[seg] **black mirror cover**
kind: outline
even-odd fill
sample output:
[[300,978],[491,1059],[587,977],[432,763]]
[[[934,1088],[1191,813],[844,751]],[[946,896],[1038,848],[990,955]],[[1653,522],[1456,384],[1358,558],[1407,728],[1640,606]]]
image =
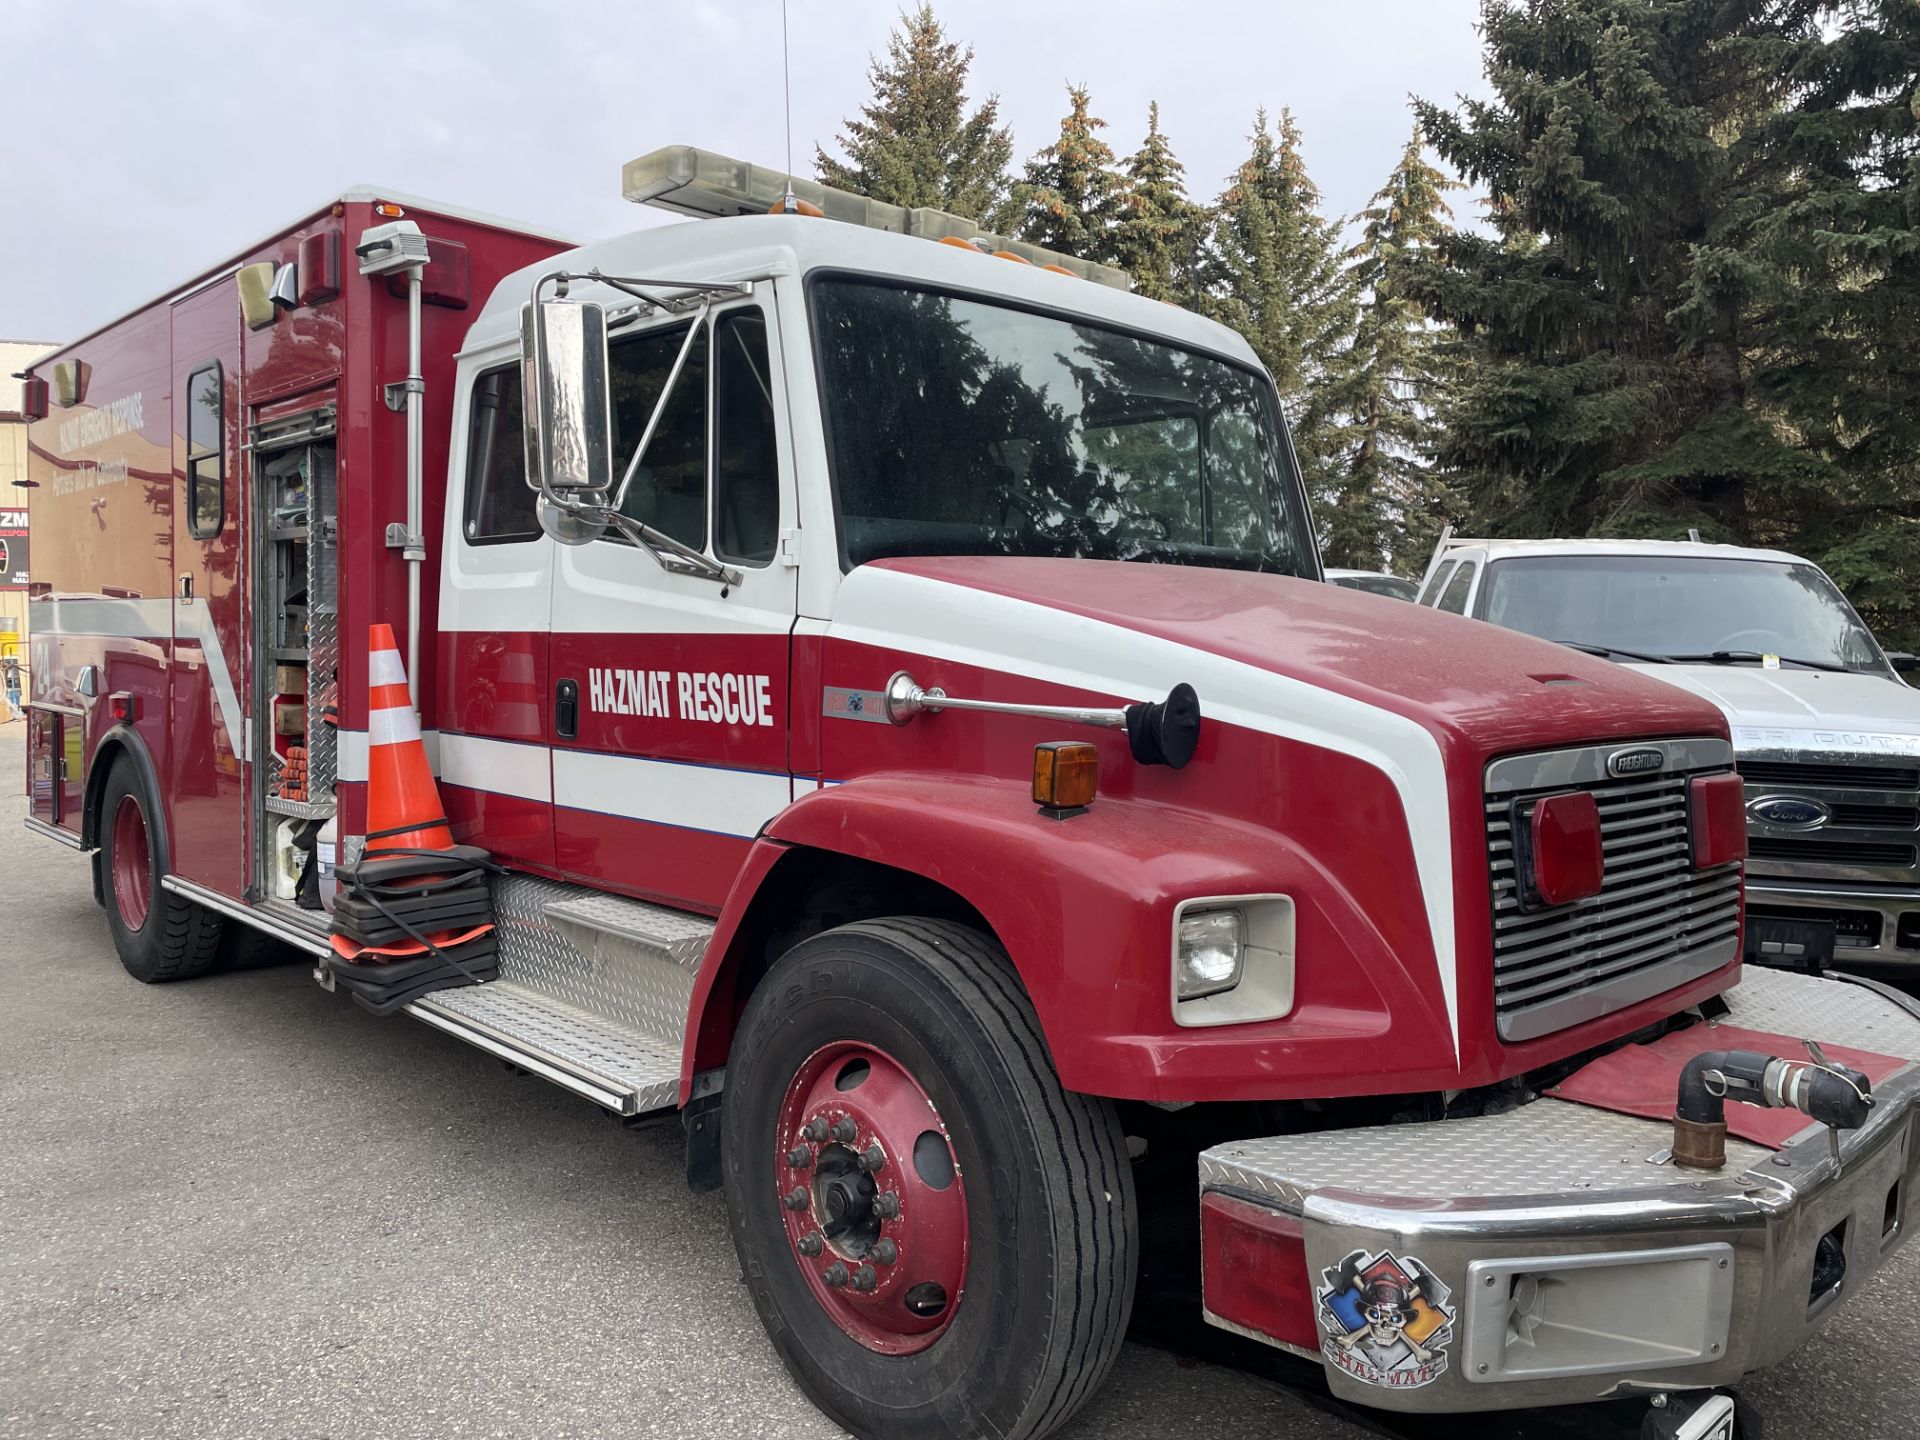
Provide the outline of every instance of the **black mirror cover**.
[[1143,764],[1164,764],[1177,769],[1189,764],[1197,748],[1201,723],[1201,713],[1196,693],[1191,685],[1182,682],[1173,687],[1166,701],[1137,703],[1126,708],[1126,725],[1131,753],[1137,762]]

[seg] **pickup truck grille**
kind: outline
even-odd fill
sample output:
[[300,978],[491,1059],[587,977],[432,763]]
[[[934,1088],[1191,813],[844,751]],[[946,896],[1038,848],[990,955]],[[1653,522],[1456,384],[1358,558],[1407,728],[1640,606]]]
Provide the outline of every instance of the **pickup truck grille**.
[[[1720,968],[1736,957],[1740,933],[1741,871],[1737,864],[1699,872],[1692,868],[1686,797],[1691,776],[1731,769],[1731,746],[1704,739],[1552,752],[1497,761],[1487,768],[1485,800],[1493,918],[1494,1000],[1499,1033],[1506,1041],[1526,1040],[1607,1014]],[[1514,826],[1527,824],[1533,804],[1544,796],[1574,790],[1591,791],[1600,811],[1605,862],[1602,890],[1587,899],[1555,907],[1527,908],[1515,869]],[[1608,756],[1651,749],[1664,752],[1661,770],[1615,778],[1607,773]]]
[[1750,875],[1871,888],[1913,887],[1920,877],[1920,740],[1910,737],[1736,729],[1739,766],[1749,804],[1775,797],[1815,801],[1824,813],[1814,824],[1788,825],[1767,822],[1764,806],[1750,813]]

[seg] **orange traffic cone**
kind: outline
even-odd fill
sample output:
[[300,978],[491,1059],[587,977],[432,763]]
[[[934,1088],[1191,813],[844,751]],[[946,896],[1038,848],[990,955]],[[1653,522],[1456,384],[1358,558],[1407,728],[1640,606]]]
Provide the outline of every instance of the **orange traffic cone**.
[[417,714],[407,688],[405,669],[391,625],[375,624],[370,627],[369,654],[368,778],[366,851],[370,854],[393,849],[452,849],[454,844],[426,755]]

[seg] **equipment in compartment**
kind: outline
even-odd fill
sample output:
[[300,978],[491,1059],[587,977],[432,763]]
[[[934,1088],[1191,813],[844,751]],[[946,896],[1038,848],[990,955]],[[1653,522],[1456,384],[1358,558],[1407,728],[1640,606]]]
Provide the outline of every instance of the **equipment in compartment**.
[[321,822],[331,817],[335,807],[337,688],[337,576],[335,448],[331,436],[308,439],[262,456],[259,469],[260,525],[258,630],[260,655],[258,763],[264,785],[259,884],[264,894],[311,909],[320,908],[314,850]]

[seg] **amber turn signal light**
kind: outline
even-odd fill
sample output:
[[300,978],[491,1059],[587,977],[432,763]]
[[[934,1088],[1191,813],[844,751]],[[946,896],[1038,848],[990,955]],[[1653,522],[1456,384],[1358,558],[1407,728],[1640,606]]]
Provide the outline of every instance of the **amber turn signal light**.
[[1084,742],[1047,742],[1035,747],[1031,799],[1052,819],[1082,812],[1092,801],[1097,790],[1098,752],[1094,745]]

